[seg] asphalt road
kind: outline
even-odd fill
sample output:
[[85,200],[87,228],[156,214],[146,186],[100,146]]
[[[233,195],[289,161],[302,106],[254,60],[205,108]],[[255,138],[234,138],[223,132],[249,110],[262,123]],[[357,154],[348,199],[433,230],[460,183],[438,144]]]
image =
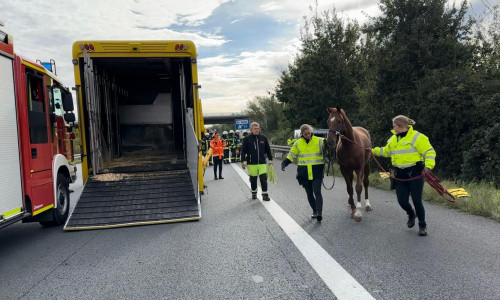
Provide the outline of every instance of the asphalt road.
[[[207,192],[202,198],[202,217],[201,221],[89,231],[63,232],[61,227],[43,228],[37,224],[15,224],[0,230],[0,299],[336,299],[332,292],[269,213],[260,201],[250,199],[250,192],[244,181],[231,166],[224,165],[224,180],[213,181],[212,168],[208,168],[205,175]],[[278,185],[271,184],[269,189],[272,200],[280,206],[334,259],[376,299],[500,299],[500,224],[483,218],[468,215],[425,202],[429,236],[419,237],[416,229],[406,228],[406,214],[399,208],[394,192],[370,190],[370,202],[375,210],[363,213],[363,222],[357,223],[350,218],[344,181],[338,178],[332,191],[323,190],[325,202],[323,223],[319,224],[310,219],[310,210],[303,190],[295,181],[295,166],[289,166],[286,172],[281,172],[276,161],[280,181]],[[81,182],[72,186],[72,198],[77,198],[81,190]]]

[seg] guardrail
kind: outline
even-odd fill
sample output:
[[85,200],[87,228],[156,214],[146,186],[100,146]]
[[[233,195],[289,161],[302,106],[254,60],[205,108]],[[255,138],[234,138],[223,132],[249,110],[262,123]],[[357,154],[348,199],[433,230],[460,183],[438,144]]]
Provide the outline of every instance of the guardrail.
[[274,151],[274,155],[273,153],[274,158],[283,158],[283,152],[285,155],[290,151],[291,147],[292,146],[290,146],[271,145],[270,146],[271,150]]

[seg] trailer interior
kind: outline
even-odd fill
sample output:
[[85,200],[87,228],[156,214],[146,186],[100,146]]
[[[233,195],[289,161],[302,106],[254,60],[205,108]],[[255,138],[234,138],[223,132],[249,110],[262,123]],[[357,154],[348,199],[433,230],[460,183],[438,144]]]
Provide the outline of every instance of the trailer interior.
[[82,68],[82,80],[92,81],[89,88],[83,89],[82,93],[86,99],[93,96],[101,101],[86,101],[89,103],[83,110],[85,116],[86,131],[95,136],[87,146],[89,169],[93,170],[94,174],[174,169],[186,164],[185,133],[185,109],[193,107],[190,58],[94,58],[93,63],[94,78],[85,75]]

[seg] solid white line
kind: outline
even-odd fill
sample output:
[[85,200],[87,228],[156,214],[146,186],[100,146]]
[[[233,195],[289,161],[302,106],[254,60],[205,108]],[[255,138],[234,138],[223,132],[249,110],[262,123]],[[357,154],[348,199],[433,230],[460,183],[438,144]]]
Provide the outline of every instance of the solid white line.
[[[275,202],[271,199],[271,201],[262,201],[260,196],[259,201],[261,202],[278,224],[288,236],[309,263],[325,283],[335,296],[339,299],[374,299],[374,297],[360,284],[339,264],[304,230]],[[248,175],[238,166],[231,164],[232,167],[250,188],[250,184],[248,179]],[[261,195],[259,190],[259,196]]]

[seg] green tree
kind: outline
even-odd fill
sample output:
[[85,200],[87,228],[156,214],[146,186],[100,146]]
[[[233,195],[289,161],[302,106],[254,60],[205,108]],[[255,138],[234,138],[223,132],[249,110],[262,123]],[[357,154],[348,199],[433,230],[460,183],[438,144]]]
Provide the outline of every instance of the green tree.
[[417,121],[416,129],[428,135],[434,147],[438,150],[439,162],[439,170],[443,173],[456,176],[460,171],[461,148],[457,142],[469,129],[470,123],[462,121],[471,119],[473,110],[463,109],[471,104],[475,94],[471,85],[474,80],[474,74],[469,71],[476,49],[471,41],[472,21],[466,18],[467,4],[464,0],[458,9],[454,6],[447,7],[447,0],[417,0],[413,1],[395,0],[381,0],[379,6],[383,14],[363,28],[367,40],[365,44],[370,46],[365,49],[368,59],[374,70],[368,73],[366,88],[361,87],[358,91],[363,104],[362,110],[372,131],[372,137],[377,143],[381,143],[387,139],[392,117],[403,114]]
[[306,21],[301,31],[302,52],[296,58],[295,63],[288,66],[288,70],[282,73],[276,89],[276,95],[279,101],[284,104],[284,114],[290,120],[293,127],[297,128],[302,124],[307,123],[319,128],[326,127],[327,112],[326,107],[340,105],[349,113],[350,118],[356,122],[359,104],[356,97],[355,90],[361,77],[359,72],[361,64],[359,58],[359,47],[357,43],[360,34],[359,25],[355,22],[345,21],[339,18],[334,10],[318,14],[316,6],[313,17]]
[[469,133],[463,137],[464,144],[463,159],[461,166],[461,178],[468,181],[473,180],[481,180],[495,183],[496,188],[500,188],[500,154],[498,150],[500,139],[500,5],[495,5],[490,9],[486,10],[475,28],[477,52],[471,69],[477,78],[474,87],[475,95],[473,108],[476,116],[468,122],[473,124]]

